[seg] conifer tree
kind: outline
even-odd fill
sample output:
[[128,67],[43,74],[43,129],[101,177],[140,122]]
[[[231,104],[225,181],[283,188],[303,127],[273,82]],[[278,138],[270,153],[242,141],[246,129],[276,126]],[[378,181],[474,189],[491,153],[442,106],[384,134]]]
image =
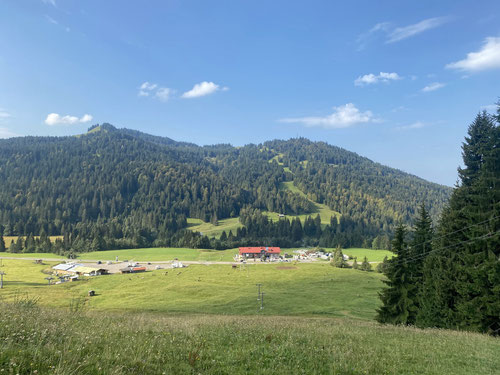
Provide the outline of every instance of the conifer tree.
[[347,268],[348,265],[344,257],[342,250],[341,250],[340,246],[338,246],[334,254],[333,263],[334,266],[338,268]]
[[2,234],[0,232],[0,252],[5,252],[6,250],[4,239]]
[[357,262],[357,257],[354,257],[354,260],[352,266],[353,269],[357,269],[359,268],[359,264]]
[[413,237],[410,245],[409,252],[410,260],[408,264],[410,282],[416,287],[409,291],[409,299],[413,301],[415,308],[410,310],[414,312],[409,316],[408,321],[409,324],[416,324],[416,316],[420,305],[419,302],[423,280],[423,268],[425,259],[432,250],[432,243],[433,235],[432,220],[426,208],[424,203],[422,203],[419,209],[418,215],[419,215],[413,227]]
[[368,261],[367,257],[365,256],[363,261],[360,266],[360,269],[367,272],[372,270],[372,266],[371,265]]
[[388,261],[388,266],[385,274],[388,279],[383,281],[388,287],[383,290],[379,295],[383,304],[377,311],[377,320],[382,323],[401,324],[408,324],[408,317],[415,312],[410,309],[414,308],[414,303],[409,298],[409,291],[415,287],[410,282],[408,267],[408,246],[406,238],[407,234],[407,229],[401,222],[395,230],[395,234],[392,246],[396,256]]
[[417,318],[417,325],[465,329],[500,335],[500,265],[498,261],[500,252],[500,127],[486,111],[478,114],[468,130],[468,134],[462,147],[464,167],[459,169],[460,184],[454,191],[450,199],[448,207],[444,210],[439,224],[436,251],[425,261],[424,272],[424,281],[421,301],[422,305]]

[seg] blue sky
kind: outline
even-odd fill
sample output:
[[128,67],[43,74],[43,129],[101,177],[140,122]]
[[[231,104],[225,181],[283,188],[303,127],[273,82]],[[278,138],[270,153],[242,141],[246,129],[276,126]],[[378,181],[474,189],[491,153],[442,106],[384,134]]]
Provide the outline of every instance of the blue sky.
[[236,145],[302,136],[340,146],[382,163],[442,184],[453,185],[457,177],[456,169],[461,160],[460,146],[469,124],[480,109],[492,110],[500,95],[500,1],[490,1],[289,1],[202,1],[2,0],[0,4],[0,138],[21,135],[68,135],[82,133],[92,124],[104,122],[198,144],[230,143]]

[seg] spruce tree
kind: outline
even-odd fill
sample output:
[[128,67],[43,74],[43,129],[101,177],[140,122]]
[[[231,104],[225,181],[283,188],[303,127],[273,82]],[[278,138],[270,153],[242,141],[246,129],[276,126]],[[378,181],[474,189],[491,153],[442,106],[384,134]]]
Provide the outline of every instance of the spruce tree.
[[361,269],[359,270],[365,271],[367,272],[372,270],[372,266],[371,265],[368,261],[367,257],[365,255],[364,259],[359,268]]
[[334,254],[333,263],[334,266],[338,268],[346,268],[349,266],[348,265],[345,259],[342,251],[340,247],[341,246],[338,246]]
[[413,237],[410,245],[409,252],[410,261],[408,262],[408,266],[410,282],[416,287],[410,290],[409,291],[409,299],[413,301],[415,307],[411,309],[412,313],[407,320],[409,324],[416,324],[416,316],[420,305],[419,300],[421,297],[421,290],[423,279],[423,267],[426,256],[432,251],[432,243],[433,235],[432,220],[426,208],[424,203],[422,203],[419,209],[418,218],[413,227]]
[[357,269],[359,268],[359,264],[357,262],[357,257],[354,257],[354,260],[352,266],[353,269]]
[[387,280],[383,281],[388,287],[383,290],[379,295],[383,304],[377,311],[377,320],[382,323],[401,324],[408,324],[408,317],[413,314],[414,302],[409,299],[409,293],[414,287],[410,282],[408,267],[408,246],[406,238],[407,234],[407,229],[401,222],[395,230],[395,234],[392,246],[396,256],[389,260],[386,273]]
[[498,260],[500,255],[500,130],[493,117],[484,112],[477,115],[473,123],[469,126],[468,133],[462,148],[464,167],[459,169],[460,184],[455,189],[450,199],[448,207],[443,211],[437,233],[438,240],[435,244],[436,249],[432,255],[426,259],[424,267],[421,306],[417,319],[417,325],[472,330],[500,335],[500,264]]
[[2,234],[0,234],[0,252],[5,252],[6,250],[4,239]]

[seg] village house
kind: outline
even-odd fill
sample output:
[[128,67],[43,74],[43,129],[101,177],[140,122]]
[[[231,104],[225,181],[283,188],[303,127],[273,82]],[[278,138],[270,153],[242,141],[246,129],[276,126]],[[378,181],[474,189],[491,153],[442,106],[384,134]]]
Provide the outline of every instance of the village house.
[[280,247],[240,247],[239,252],[240,258],[246,259],[251,258],[267,259],[268,258],[272,260],[279,259],[281,250],[280,251]]

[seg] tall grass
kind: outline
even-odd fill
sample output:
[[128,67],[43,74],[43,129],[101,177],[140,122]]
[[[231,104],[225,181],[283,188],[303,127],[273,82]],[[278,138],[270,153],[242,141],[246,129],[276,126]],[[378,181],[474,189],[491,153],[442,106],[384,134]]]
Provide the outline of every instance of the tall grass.
[[439,330],[427,330],[379,325],[375,323],[326,318],[255,317],[205,315],[187,316],[167,316],[156,314],[121,314],[74,310],[51,310],[33,305],[0,304],[0,374],[267,374],[496,374],[500,367],[500,340],[477,334]]

